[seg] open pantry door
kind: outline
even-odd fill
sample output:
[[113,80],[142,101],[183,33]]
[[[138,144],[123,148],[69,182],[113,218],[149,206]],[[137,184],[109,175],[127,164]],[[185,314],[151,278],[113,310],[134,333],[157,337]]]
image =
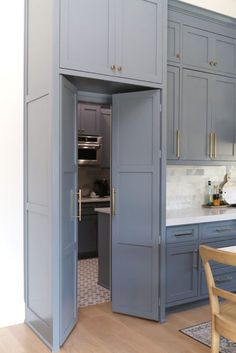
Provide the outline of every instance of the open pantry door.
[[113,95],[112,134],[112,309],[116,312],[153,320],[159,320],[159,244],[160,224],[159,220],[160,202],[160,113],[160,90],[145,91]]

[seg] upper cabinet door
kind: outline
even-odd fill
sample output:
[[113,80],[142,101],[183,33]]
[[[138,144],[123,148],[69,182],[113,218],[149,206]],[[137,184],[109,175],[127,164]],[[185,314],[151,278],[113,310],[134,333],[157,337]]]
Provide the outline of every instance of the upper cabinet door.
[[119,18],[118,22],[117,51],[117,75],[128,78],[159,83],[162,82],[162,62],[163,58],[162,43],[163,0],[118,0],[117,3]]
[[209,141],[208,137],[210,132],[211,112],[208,98],[211,76],[211,74],[205,74],[200,72],[188,70],[183,70],[183,85],[182,108],[182,118],[183,130],[182,128],[183,159],[188,160],[208,160],[209,152]]
[[179,105],[180,83],[180,69],[176,67],[168,66],[167,75],[167,103],[168,101],[167,108],[167,160],[180,159],[180,135],[179,112]]
[[181,56],[180,49],[180,24],[176,22],[172,21],[168,21],[168,34],[167,53],[168,61],[170,61],[176,63],[180,63]]
[[211,33],[209,32],[185,25],[183,27],[183,64],[194,66],[199,68],[212,69],[214,60],[213,55],[213,38]]
[[115,13],[114,0],[101,0],[97,1],[91,0],[61,0],[61,14],[60,37],[60,67],[70,69],[102,74],[113,74],[111,67],[115,62],[115,21],[114,17]]
[[220,35],[215,35],[215,42],[214,49],[215,47],[214,63],[213,65],[216,71],[228,73],[236,74],[236,40],[232,38],[227,37]]
[[224,77],[218,76],[214,76],[214,84],[212,88],[212,107],[213,111],[212,116],[212,129],[214,136],[214,150],[213,154],[214,160],[232,160],[236,159],[236,118],[236,80]]

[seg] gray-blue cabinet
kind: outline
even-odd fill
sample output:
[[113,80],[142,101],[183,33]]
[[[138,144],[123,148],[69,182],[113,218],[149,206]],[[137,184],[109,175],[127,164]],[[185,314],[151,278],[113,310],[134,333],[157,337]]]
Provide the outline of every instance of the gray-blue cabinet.
[[[187,25],[183,25],[183,65],[190,65],[196,67],[200,69],[204,69],[211,70],[216,72],[218,71],[223,73],[236,74],[236,39],[226,36],[221,32],[217,34]],[[219,30],[224,31],[220,27]]]
[[79,103],[78,106],[78,125],[79,133],[81,133],[89,135],[100,135],[100,105],[92,104]]
[[167,247],[166,260],[166,302],[169,303],[175,302],[181,300],[192,299],[197,298],[198,292],[198,247],[194,244],[189,245]]
[[60,68],[69,69],[115,77],[158,83],[162,83],[163,57],[162,49],[163,43],[162,37],[163,33],[163,9],[165,4],[165,0],[135,0],[131,1],[119,0],[61,0],[60,39]]
[[179,159],[181,156],[181,152],[182,148],[180,138],[180,95],[180,68],[172,66],[168,66],[167,71],[167,103],[168,101],[167,108],[167,159],[172,160]]
[[[170,307],[182,304],[196,301],[207,298],[208,294],[203,266],[198,251],[200,244],[205,244],[217,248],[236,245],[236,221],[224,221],[222,222],[216,222],[190,225],[186,225],[167,227],[166,234],[166,307]],[[236,269],[231,267],[218,264],[213,264],[213,269],[214,277],[218,285],[223,288],[232,290],[236,290]]]

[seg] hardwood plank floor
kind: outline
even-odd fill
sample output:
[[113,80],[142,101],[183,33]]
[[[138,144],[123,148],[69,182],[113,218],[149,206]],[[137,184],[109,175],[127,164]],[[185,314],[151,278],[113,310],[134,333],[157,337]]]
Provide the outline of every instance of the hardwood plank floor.
[[[111,313],[111,302],[99,305],[87,307],[80,310],[79,317],[79,321],[69,338],[60,351],[62,353],[210,353],[209,348],[180,333],[179,329],[191,326],[206,321],[210,320],[210,313],[208,305],[198,307],[188,310],[168,314],[166,323],[162,324],[118,314]],[[36,335],[25,325],[22,324],[6,328],[0,329],[0,353],[48,353],[49,351]]]

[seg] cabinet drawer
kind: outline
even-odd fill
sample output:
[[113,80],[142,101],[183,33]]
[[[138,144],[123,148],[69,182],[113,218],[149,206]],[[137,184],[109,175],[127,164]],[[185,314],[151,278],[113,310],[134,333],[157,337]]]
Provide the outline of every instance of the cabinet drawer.
[[[227,266],[228,267],[218,268],[214,270],[213,269],[213,274],[215,281],[216,286],[227,290],[236,290],[236,269],[235,267]],[[204,271],[201,271],[200,290],[200,295],[202,296],[206,296],[208,295],[208,291],[206,282],[205,273]]]
[[168,227],[167,229],[166,236],[167,234],[167,239],[166,239],[168,244],[180,243],[187,242],[194,242],[198,240],[198,226],[196,225],[187,225],[189,226],[184,226],[178,227],[180,226],[174,227]]
[[236,222],[234,221],[226,221],[224,222],[218,222],[200,225],[200,239],[202,240],[214,238],[219,238],[229,236],[235,236],[235,240],[236,238]]

